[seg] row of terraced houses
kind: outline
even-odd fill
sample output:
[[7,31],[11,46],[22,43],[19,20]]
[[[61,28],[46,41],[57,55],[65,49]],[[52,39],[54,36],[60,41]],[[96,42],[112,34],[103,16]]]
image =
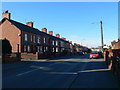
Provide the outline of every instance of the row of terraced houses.
[[28,22],[25,24],[23,24],[19,22],[15,21],[11,19],[11,13],[7,12],[9,11],[4,11],[6,12],[2,13],[2,19],[0,23],[0,29],[1,27],[0,33],[1,31],[2,35],[0,35],[0,39],[5,39],[9,40],[10,43],[12,47],[12,52],[17,52],[21,53],[21,54],[23,58],[32,56],[36,55],[36,53],[38,54],[38,58],[44,58],[58,56],[62,56],[63,54],[70,55],[75,53],[73,48],[72,41],[66,40],[66,38],[62,37],[60,37],[60,34],[55,34],[57,35],[53,36],[53,31],[47,31],[47,29],[43,27],[41,31],[35,28],[34,27],[34,23],[32,22]]

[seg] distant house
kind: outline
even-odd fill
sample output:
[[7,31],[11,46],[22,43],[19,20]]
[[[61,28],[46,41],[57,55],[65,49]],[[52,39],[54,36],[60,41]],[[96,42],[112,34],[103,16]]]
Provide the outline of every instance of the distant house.
[[59,56],[64,50],[68,50],[66,51],[71,52],[72,48],[72,43],[66,40],[66,38],[60,38],[60,35],[58,34],[55,35],[57,36],[53,36],[53,31],[48,31],[48,33],[47,34],[47,30],[46,28],[42,28],[42,31],[38,30],[39,29],[34,28],[34,23],[32,22],[27,22],[26,25],[19,22],[15,21],[11,19],[11,12],[10,14],[7,10],[6,12],[2,14],[2,19],[0,23],[0,29],[1,27],[0,33],[1,31],[2,35],[0,35],[0,39],[4,39],[5,38],[10,41],[10,43],[12,47],[12,52],[27,53],[31,53],[35,54],[37,52],[41,54],[43,56],[47,55],[47,57],[51,56],[52,55],[57,55]]
[[100,51],[100,49],[98,48],[91,48],[92,51]]
[[112,49],[120,49],[120,39],[117,40],[119,41],[115,41],[115,40],[111,42],[112,46]]

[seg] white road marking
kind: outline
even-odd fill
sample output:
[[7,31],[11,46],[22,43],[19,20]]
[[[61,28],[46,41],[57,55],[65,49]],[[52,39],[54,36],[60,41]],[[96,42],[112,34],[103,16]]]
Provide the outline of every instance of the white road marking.
[[[43,67],[39,67],[39,68],[28,71],[18,74],[15,76],[19,76],[30,73],[31,72],[38,70],[43,69]],[[57,64],[59,64],[57,62],[49,65],[47,66],[51,66]]]
[[[39,68],[28,71],[18,74],[15,76],[19,76],[30,73],[31,72],[45,68],[43,67],[39,67]],[[87,64],[87,63],[90,61],[86,62],[84,66],[82,67],[81,71],[85,70],[85,68]],[[61,62],[57,62],[49,65],[48,66],[56,65],[54,64],[59,64]],[[67,60],[63,60],[66,61],[70,61],[68,58]]]
[[20,76],[25,74],[35,71],[40,69],[35,69],[22,73],[16,75],[16,76]]

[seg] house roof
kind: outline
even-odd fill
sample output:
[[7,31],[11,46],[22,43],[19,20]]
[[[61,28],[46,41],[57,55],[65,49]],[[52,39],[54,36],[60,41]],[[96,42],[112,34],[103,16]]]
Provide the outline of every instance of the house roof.
[[26,25],[16,21],[10,19],[4,18],[0,21],[0,26],[5,20],[9,20],[7,21],[12,22],[10,23],[14,25],[22,31],[30,32],[38,35],[44,35],[52,38],[55,39],[63,41],[69,43],[69,42],[62,39],[48,34],[37,29]]

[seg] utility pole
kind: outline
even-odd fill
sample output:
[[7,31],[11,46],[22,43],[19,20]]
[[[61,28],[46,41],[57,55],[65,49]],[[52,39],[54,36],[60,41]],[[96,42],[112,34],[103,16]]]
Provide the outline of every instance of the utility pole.
[[104,44],[103,39],[103,30],[102,25],[102,21],[100,21],[100,27],[101,35],[101,39],[102,51],[103,53],[103,48]]

